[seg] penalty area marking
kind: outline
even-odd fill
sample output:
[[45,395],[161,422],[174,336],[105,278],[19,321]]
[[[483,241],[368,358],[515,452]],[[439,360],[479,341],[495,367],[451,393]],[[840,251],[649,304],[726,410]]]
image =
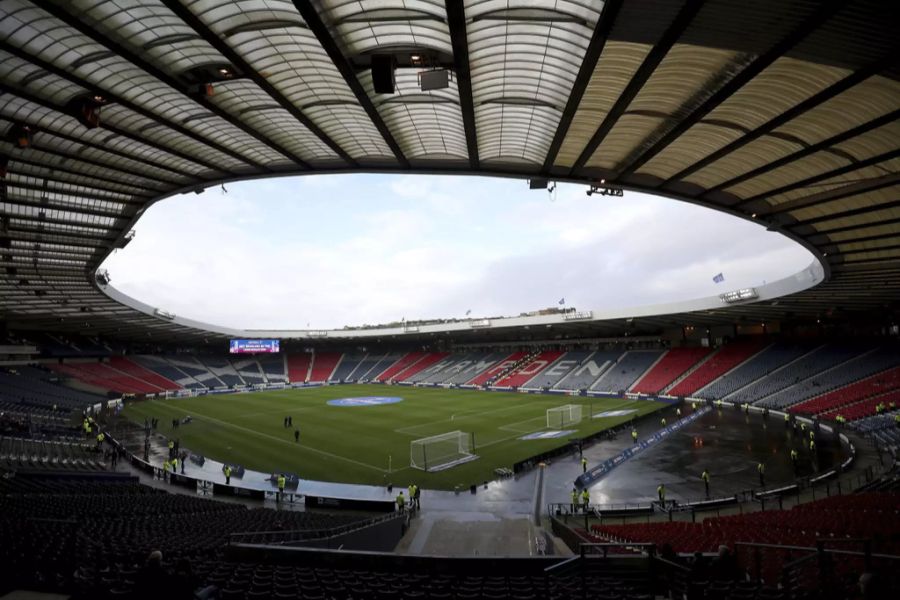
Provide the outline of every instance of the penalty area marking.
[[[389,472],[384,469],[365,463],[351,459],[322,450],[314,448],[308,445],[293,443],[283,439],[251,429],[195,412],[191,415],[204,420],[218,423],[227,427],[248,432],[257,436],[266,438],[283,443],[295,448],[299,446],[309,451],[368,468],[383,473]],[[159,403],[170,408],[177,408],[165,402],[159,400]]]

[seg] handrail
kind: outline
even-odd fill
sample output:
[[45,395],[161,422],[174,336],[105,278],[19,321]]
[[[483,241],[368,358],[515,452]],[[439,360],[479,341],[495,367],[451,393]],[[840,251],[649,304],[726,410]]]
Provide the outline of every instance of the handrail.
[[[735,542],[735,546],[742,546],[797,551],[807,551],[815,553],[821,550],[816,547],[770,544],[766,543],[741,542]],[[865,557],[866,553],[861,551],[843,550],[822,547],[821,551],[826,553]],[[860,542],[871,541],[866,539],[845,539],[822,538],[816,541],[826,542]],[[900,555],[873,553],[868,555],[872,557],[891,559],[894,560],[900,560]]]
[[569,558],[560,562],[545,568],[544,571],[545,575],[553,574],[555,570],[570,566],[580,561],[582,557],[579,555],[574,555]]

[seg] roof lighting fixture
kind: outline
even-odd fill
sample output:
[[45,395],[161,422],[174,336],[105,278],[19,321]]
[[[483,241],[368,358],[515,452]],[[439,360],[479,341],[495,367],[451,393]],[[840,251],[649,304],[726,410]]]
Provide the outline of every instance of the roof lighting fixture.
[[742,289],[736,290],[729,292],[720,295],[720,298],[723,303],[730,304],[748,301],[758,299],[758,294],[755,288],[744,288]]
[[751,218],[756,219],[757,217],[757,213],[752,213]]

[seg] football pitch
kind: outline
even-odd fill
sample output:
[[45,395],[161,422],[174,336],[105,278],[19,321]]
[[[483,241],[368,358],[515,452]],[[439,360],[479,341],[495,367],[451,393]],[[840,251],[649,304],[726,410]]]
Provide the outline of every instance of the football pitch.
[[[390,482],[404,487],[412,482],[429,489],[451,489],[493,479],[496,467],[512,467],[513,463],[567,444],[568,440],[606,429],[666,406],[655,401],[612,398],[594,398],[376,385],[342,385],[334,386],[155,400],[128,404],[124,415],[140,423],[151,416],[159,419],[158,433],[179,438],[182,446],[213,459],[235,463],[263,472],[290,471],[305,479],[381,485]],[[410,441],[458,430],[472,435],[477,459],[442,471],[426,472],[410,467]],[[582,404],[582,421],[560,428],[574,431],[555,438],[522,440],[529,433],[553,431],[547,427],[546,410],[568,404]],[[334,406],[327,401],[356,397],[398,397],[393,403]],[[193,421],[172,432],[171,420],[191,415]],[[294,427],[284,428],[284,416],[292,416]],[[294,441],[294,428],[301,430],[299,442]]]

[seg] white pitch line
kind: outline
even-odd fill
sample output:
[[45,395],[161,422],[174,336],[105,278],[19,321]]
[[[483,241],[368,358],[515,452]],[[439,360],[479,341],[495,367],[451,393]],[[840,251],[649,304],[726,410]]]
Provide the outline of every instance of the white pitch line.
[[[514,410],[519,410],[525,407],[544,403],[537,401],[517,404],[512,406],[507,406],[496,409],[476,413],[472,413],[459,418],[459,420],[480,417],[485,415]],[[452,414],[450,419],[443,419],[431,422],[424,423],[392,430],[397,433],[414,436],[421,434],[410,432],[410,430],[418,430],[422,428],[452,421],[454,417],[466,414],[466,412]]]
[[[201,419],[221,424],[228,427],[248,432],[257,436],[271,439],[278,442],[283,443],[295,448],[298,447],[323,455],[362,466],[383,473],[387,473],[387,470],[365,463],[351,459],[309,446],[292,442],[267,434],[205,415],[199,413],[193,412],[191,416],[196,415]],[[157,401],[163,405],[172,408],[176,408],[162,401]]]

